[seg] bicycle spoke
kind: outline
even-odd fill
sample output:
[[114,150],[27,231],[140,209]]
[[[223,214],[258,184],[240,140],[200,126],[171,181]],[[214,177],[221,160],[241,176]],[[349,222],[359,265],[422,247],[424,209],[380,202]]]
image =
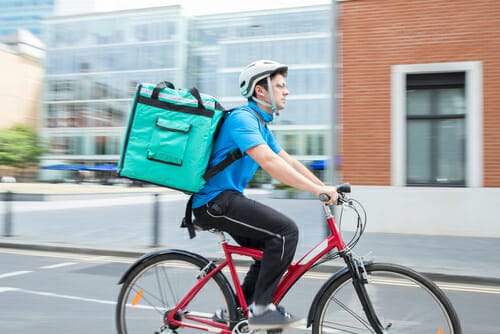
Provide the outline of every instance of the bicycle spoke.
[[155,266],[155,274],[157,281],[159,293],[161,299],[162,305],[167,305],[165,304],[164,293],[162,287],[162,285],[160,279],[160,275],[158,271],[159,271],[158,266]]
[[363,318],[364,314],[363,316],[360,315],[349,307],[336,298],[332,298],[335,302],[338,305],[354,318],[368,330],[372,331],[371,327],[368,321]]
[[[146,290],[143,289],[139,287],[135,287],[132,291],[136,292],[135,293],[131,303],[127,304],[127,306],[134,308],[147,308],[156,310],[159,314],[163,314],[165,310],[164,304],[162,304],[163,307],[159,308],[161,307],[154,306],[158,303],[154,303],[153,300],[160,301],[155,295],[150,293]],[[140,300],[136,300],[136,298],[140,293]],[[141,305],[139,302],[142,301]],[[149,296],[150,298],[147,297]]]
[[[166,291],[165,292],[166,296],[165,297],[165,306],[170,305],[176,305],[179,299],[178,300],[177,294],[174,287],[172,285],[171,279],[169,278],[169,274],[163,265],[161,273],[162,272],[164,277],[164,281],[167,282],[168,287],[166,288],[169,290],[168,295]],[[173,300],[169,300],[169,295],[170,297]],[[161,285],[160,281],[159,281],[158,285]]]

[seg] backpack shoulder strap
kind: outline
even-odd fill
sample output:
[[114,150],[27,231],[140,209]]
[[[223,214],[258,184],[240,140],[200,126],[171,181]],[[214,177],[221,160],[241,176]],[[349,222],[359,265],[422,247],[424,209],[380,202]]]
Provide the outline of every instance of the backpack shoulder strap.
[[[229,152],[225,159],[224,159],[216,165],[211,168],[206,170],[202,177],[207,182],[215,175],[223,170],[235,161],[243,157],[244,155],[239,148],[238,148]],[[228,110],[225,116],[223,117],[227,118],[230,113],[234,110],[234,108],[229,110]],[[222,121],[221,124],[223,123]]]
[[196,235],[195,229],[192,217],[192,209],[193,195],[191,195],[186,205],[185,214],[185,215],[182,221],[181,227],[183,228],[187,228],[188,230],[189,235],[190,239],[193,239]]
[[243,157],[243,154],[240,149],[236,149],[228,153],[227,157],[219,163],[206,171],[203,175],[203,180],[207,181],[234,162],[235,161]]

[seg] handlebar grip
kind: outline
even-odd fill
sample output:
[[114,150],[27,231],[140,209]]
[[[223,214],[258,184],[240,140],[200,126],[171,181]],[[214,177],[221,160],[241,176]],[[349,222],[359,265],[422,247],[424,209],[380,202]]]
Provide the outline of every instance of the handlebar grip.
[[[344,183],[337,186],[336,187],[337,191],[340,195],[338,199],[338,200],[340,203],[344,201],[343,200],[342,194],[351,192],[351,187],[350,183]],[[323,202],[327,202],[330,200],[330,196],[328,194],[324,193],[323,193],[319,195],[319,200]]]
[[330,200],[330,196],[327,194],[323,193],[319,195],[319,200],[323,202],[328,202]]

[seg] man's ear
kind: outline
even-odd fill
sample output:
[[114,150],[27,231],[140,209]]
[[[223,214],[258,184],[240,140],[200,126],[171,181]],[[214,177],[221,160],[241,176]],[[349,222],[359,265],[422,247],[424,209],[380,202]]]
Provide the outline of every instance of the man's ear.
[[256,85],[255,88],[255,92],[257,96],[257,97],[261,97],[265,95],[265,91],[264,87],[260,86],[261,85]]

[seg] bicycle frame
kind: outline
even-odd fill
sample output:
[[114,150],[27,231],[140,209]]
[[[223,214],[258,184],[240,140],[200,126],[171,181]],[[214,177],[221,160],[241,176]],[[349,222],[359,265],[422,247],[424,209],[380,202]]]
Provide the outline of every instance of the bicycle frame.
[[[179,311],[183,310],[202,288],[209,279],[217,273],[228,267],[239,304],[244,315],[248,317],[248,307],[243,293],[233,257],[237,255],[248,257],[258,260],[262,259],[262,251],[237,245],[229,244],[223,232],[217,231],[221,240],[221,244],[225,257],[224,261],[216,265],[212,262],[200,272],[200,278],[196,284],[171,312],[168,321],[172,324],[207,331],[214,331],[227,334],[232,332],[223,324],[200,318],[186,313],[185,318],[189,320],[194,320],[209,327],[193,324],[174,319],[174,315]],[[288,270],[279,283],[274,298],[274,303],[278,304],[295,283],[321,258],[331,250],[336,249],[342,256],[346,249],[343,239],[339,231],[333,215],[331,209],[325,205],[324,209],[328,226],[330,231],[326,239],[319,243],[308,251],[298,260],[290,265]]]

